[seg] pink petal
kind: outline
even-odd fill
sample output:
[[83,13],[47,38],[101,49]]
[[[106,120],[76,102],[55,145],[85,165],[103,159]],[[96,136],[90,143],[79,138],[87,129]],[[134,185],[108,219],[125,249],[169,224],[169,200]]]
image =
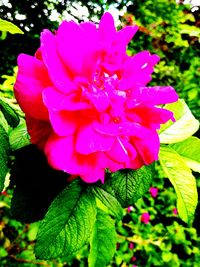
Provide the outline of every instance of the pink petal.
[[153,162],[154,161],[158,160],[158,156],[160,145],[158,134],[154,131],[149,130],[143,127],[140,131],[144,133],[142,134],[146,134],[146,138],[140,138],[142,139],[136,138],[131,138],[131,143],[133,144],[137,151],[143,161],[144,162],[142,163],[147,165]]
[[85,34],[89,35],[87,36],[92,36],[96,41],[98,38],[98,33],[97,28],[95,24],[89,21],[90,22],[82,22],[80,23],[80,27],[84,30]]
[[[67,68],[71,73],[73,75],[78,75],[85,76],[91,78],[94,71],[95,66],[100,54],[100,49],[98,40],[97,29],[93,23],[83,23],[79,25],[72,21],[68,22],[64,20],[58,29],[56,37],[58,52],[63,61]],[[81,48],[79,47],[81,43]]]
[[101,134],[113,136],[138,136],[145,137],[146,135],[141,132],[141,130],[142,126],[137,123],[127,121],[120,123],[116,123],[112,122],[107,124],[103,124],[96,121],[94,123],[93,121],[93,126],[96,131]]
[[49,122],[35,119],[28,116],[26,116],[27,129],[30,136],[31,137],[30,140],[32,144],[36,144],[39,148],[43,150],[47,140],[50,135],[52,131],[52,130],[51,126]]
[[146,87],[136,86],[131,92],[131,98],[133,98],[137,99],[137,102],[140,102],[144,104],[157,105],[158,105],[175,102],[178,100],[178,95],[172,86],[162,86]]
[[47,156],[50,165],[56,169],[61,170],[74,175],[79,175],[85,181],[90,183],[95,182],[100,179],[103,181],[104,179],[104,169],[100,168],[97,164],[98,160],[97,161],[97,156],[95,153],[91,155],[81,155],[75,152],[74,147],[74,136],[71,135],[66,137],[59,137],[56,135],[51,135],[51,137],[49,138],[45,147],[45,153]]
[[124,65],[124,72],[118,86],[120,90],[127,90],[129,89],[136,84],[145,85],[151,80],[151,75],[154,69],[153,68],[155,64],[159,61],[159,57],[156,55],[152,55],[147,51],[143,51],[138,53],[132,57],[129,57],[126,61]]
[[71,91],[75,89],[75,85],[73,84],[67,71],[66,68],[61,61],[58,54],[57,55],[57,50],[55,37],[50,31],[46,30],[44,30],[41,35],[41,51],[43,60],[47,68],[52,81],[57,88],[62,92],[66,93],[67,94],[71,92]]
[[59,111],[63,110],[67,110],[72,111],[86,109],[90,107],[91,105],[88,103],[80,101],[82,100],[81,93],[82,92],[74,92],[68,95],[66,95],[61,92],[60,92],[53,87],[49,87],[45,89],[42,94],[44,103],[49,110]]
[[[144,126],[148,128],[156,128],[156,129],[160,128],[160,124],[166,123],[167,121],[171,119],[173,121],[174,121],[173,112],[170,111],[163,108],[159,108],[152,106],[144,106],[140,105],[142,106],[138,106],[135,108],[133,108],[129,114],[129,119],[131,119],[131,112],[133,115],[133,121],[136,122],[137,122]],[[137,121],[135,115],[138,117],[139,121]]]
[[52,83],[50,79],[46,68],[43,62],[35,57],[24,54],[20,54],[17,59],[18,66],[19,68],[18,72],[29,77],[37,80],[45,87],[50,86]]
[[45,148],[45,153],[47,156],[49,164],[56,169],[61,170],[62,170],[71,174],[79,174],[79,167],[76,163],[76,160],[74,152],[74,136],[70,135],[66,137],[60,137],[55,134],[52,134],[47,141]]
[[63,21],[59,27],[56,36],[56,41],[58,52],[64,63],[67,67],[72,73],[72,74],[76,74],[81,73],[82,69],[83,59],[83,49],[80,49],[80,44],[85,47],[84,32],[78,24],[73,21]]
[[77,152],[78,152],[82,154],[88,154],[100,151],[109,151],[112,146],[115,140],[115,138],[113,137],[101,134],[96,131],[95,130],[92,126],[92,124],[88,124],[90,125],[85,125],[80,128],[78,134],[77,133],[76,148]]
[[38,119],[44,120],[48,120],[48,113],[46,108],[43,103],[42,98],[42,92],[45,87],[50,85],[50,81],[46,70],[42,62],[39,60],[33,57],[22,54],[18,56],[18,65],[19,67],[16,81],[14,87],[15,95],[18,102],[23,111],[29,116]]
[[65,136],[69,135],[74,134],[79,122],[79,114],[75,113],[77,112],[63,111],[54,111],[50,110],[49,113],[50,121],[53,128],[53,129],[57,135],[61,136]]
[[98,164],[101,168],[105,169],[108,168],[111,172],[115,172],[119,170],[124,168],[124,163],[120,163],[116,161],[115,161],[111,158],[109,157],[107,153],[101,153],[101,155],[99,155],[98,160]]
[[129,156],[126,146],[126,144],[124,144],[123,140],[118,137],[117,137],[115,142],[110,150],[110,151],[107,152],[107,155],[115,161],[122,163],[124,163],[129,162],[130,158],[129,160]]
[[121,30],[117,32],[117,36],[118,42],[120,42],[124,44],[126,46],[131,40],[137,31],[139,27],[135,25],[136,26],[127,26],[122,29]]
[[106,111],[106,110],[110,105],[110,99],[108,93],[105,91],[100,91],[96,93],[90,93],[86,92],[86,94],[87,96],[94,105],[97,110],[99,111],[97,112],[102,112]]
[[101,18],[99,25],[99,31],[100,39],[106,43],[107,41],[108,43],[110,42],[114,39],[116,35],[116,31],[114,23],[114,20],[111,14],[107,12],[106,12]]

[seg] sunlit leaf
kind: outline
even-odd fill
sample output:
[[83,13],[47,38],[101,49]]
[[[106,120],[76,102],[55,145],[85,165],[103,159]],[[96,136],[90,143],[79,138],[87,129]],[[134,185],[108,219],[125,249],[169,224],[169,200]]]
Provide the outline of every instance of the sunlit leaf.
[[18,115],[14,109],[7,103],[1,99],[0,100],[0,109],[2,112],[7,122],[10,126],[14,128],[19,124],[20,120]]
[[17,34],[15,33],[22,34],[23,34],[23,31],[17,27],[17,26],[10,22],[2,19],[0,19],[0,31],[7,31],[11,33],[12,34]]
[[174,123],[170,121],[161,127],[159,134],[160,142],[163,143],[170,144],[182,141],[193,135],[198,129],[199,127],[199,121],[195,119],[189,108],[185,102],[183,101],[185,100],[179,100],[178,102],[171,104],[169,104],[165,105],[165,108],[173,112],[176,120]]
[[196,137],[193,136],[183,141],[172,145],[172,148],[181,155],[187,166],[193,170],[193,171],[200,172],[200,139]]
[[191,170],[187,166],[182,158],[176,151],[171,148],[167,147],[161,147],[159,157],[160,162],[163,169],[166,175],[169,179],[173,185],[177,195],[177,202],[178,212],[183,221],[188,222],[194,214],[197,203],[197,191],[195,178],[192,174]]
[[27,130],[25,122],[23,122],[21,123],[9,133],[9,136],[10,146],[12,150],[16,150],[30,144],[30,138],[28,133]]

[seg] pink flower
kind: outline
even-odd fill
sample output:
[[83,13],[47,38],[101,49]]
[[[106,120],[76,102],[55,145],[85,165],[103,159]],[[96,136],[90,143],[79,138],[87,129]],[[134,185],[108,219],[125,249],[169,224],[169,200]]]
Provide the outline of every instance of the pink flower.
[[129,249],[133,249],[134,247],[134,243],[130,242],[132,243],[129,243]]
[[150,193],[153,198],[156,198],[158,193],[158,188],[154,187],[151,187],[149,190]]
[[150,220],[150,216],[148,212],[144,212],[141,216],[141,220],[140,218],[141,222],[143,222],[144,224],[148,224]]
[[173,210],[173,214],[176,215],[178,215],[178,211],[177,208],[174,208]]
[[138,259],[134,256],[131,257],[131,262],[134,262]]
[[129,213],[134,209],[133,206],[128,206],[127,211]]
[[73,175],[78,175],[86,182],[104,181],[105,167],[114,172],[123,168],[136,169],[149,164],[158,159],[158,154],[160,145],[157,130],[161,124],[173,119],[173,113],[157,105],[178,101],[178,97],[173,88],[169,86],[164,87],[156,86],[147,87],[147,83],[150,82],[154,66],[159,60],[158,55],[152,55],[146,50],[132,56],[126,55],[126,47],[137,30],[138,26],[128,26],[118,31],[115,28],[113,18],[109,13],[105,13],[102,17],[98,27],[93,22],[85,22],[78,24],[72,21],[63,21],[54,35],[48,30],[44,30],[41,35],[41,44],[34,57],[20,53],[18,60],[19,70],[14,88],[16,97],[20,106],[25,113],[28,131],[30,135],[32,143],[37,145],[46,155],[49,163],[53,168],[64,171]]

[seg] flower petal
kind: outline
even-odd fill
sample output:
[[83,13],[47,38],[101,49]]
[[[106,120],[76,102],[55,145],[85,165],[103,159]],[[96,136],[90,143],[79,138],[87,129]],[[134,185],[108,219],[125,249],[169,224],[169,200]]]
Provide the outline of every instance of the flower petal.
[[124,69],[123,74],[118,86],[120,90],[126,90],[130,89],[133,85],[138,84],[142,86],[146,85],[147,83],[151,81],[151,75],[154,69],[153,70],[154,65],[158,62],[160,58],[156,55],[152,55],[147,51],[143,51],[138,53],[132,57],[129,57],[126,61],[124,65]]
[[137,102],[140,102],[144,104],[157,105],[158,105],[175,102],[178,100],[178,95],[172,86],[159,86],[149,87],[135,86],[133,90],[131,92],[130,97],[134,99],[137,99]]
[[79,114],[75,113],[77,112],[63,111],[51,111],[53,110],[49,111],[49,115],[51,124],[56,134],[60,136],[66,136],[74,134],[75,131],[79,123]]
[[141,130],[142,133],[143,131],[143,135],[146,135],[146,138],[131,138],[131,142],[138,152],[143,162],[143,164],[147,165],[152,163],[154,161],[158,160],[158,156],[160,145],[158,134],[153,130],[154,131],[146,129],[148,128],[142,127]]
[[96,131],[95,130],[92,126],[92,124],[87,124],[89,125],[85,125],[79,128],[79,131],[77,135],[76,146],[77,153],[78,152],[85,155],[99,151],[109,151],[112,146],[115,140],[115,138],[113,137],[101,134]]
[[72,93],[68,95],[64,94],[61,92],[60,92],[53,87],[49,87],[45,89],[42,94],[44,103],[49,110],[58,111],[64,110],[73,111],[86,109],[91,107],[90,103],[82,102],[81,91],[80,93],[77,91]]
[[111,14],[107,12],[101,17],[101,19],[99,25],[99,30],[100,40],[108,44],[116,37],[116,31],[114,23],[114,20]]
[[130,121],[132,116],[133,120],[133,121],[138,123],[148,128],[157,129],[161,128],[160,127],[160,124],[166,123],[167,121],[171,119],[173,122],[174,120],[173,112],[170,111],[163,108],[160,108],[152,106],[147,106],[139,105],[131,110],[129,113],[127,111],[127,116],[128,114]]
[[125,45],[126,46],[131,40],[137,31],[139,27],[135,25],[136,26],[127,26],[122,29],[121,30],[117,32],[117,38],[118,42],[119,42]]
[[43,150],[47,140],[50,135],[52,130],[51,126],[49,122],[36,119],[32,118],[33,117],[26,116],[26,119],[27,129],[30,136],[30,140],[32,144],[36,144],[39,148]]
[[[117,162],[124,163],[124,167],[125,166],[129,163],[130,159],[130,157],[129,152],[127,148],[128,142],[123,142],[125,141],[121,138],[117,137],[115,142],[111,149],[106,154],[115,161]],[[136,150],[135,152],[135,156],[132,153],[131,158],[134,158],[136,156]],[[133,150],[132,151],[133,153]]]
[[48,70],[51,79],[54,84],[58,89],[67,94],[71,92],[71,91],[75,89],[75,86],[70,78],[69,74],[66,69],[66,68],[61,61],[58,54],[57,55],[57,50],[55,37],[50,31],[46,30],[44,30],[41,35],[41,48],[42,58]]
[[20,54],[18,58],[18,72],[16,81],[14,86],[14,90],[16,98],[19,104],[22,109],[27,115],[37,119],[44,120],[48,120],[48,113],[46,108],[42,100],[42,92],[45,87],[50,85],[51,83],[48,77],[48,74],[42,62],[34,57],[23,54]]
[[45,153],[47,156],[50,165],[56,169],[63,170],[68,173],[75,175],[79,175],[85,181],[89,183],[95,182],[100,179],[103,181],[104,179],[104,169],[99,167],[97,164],[97,156],[95,153],[90,155],[82,155],[75,153],[74,146],[74,136],[71,135],[66,137],[59,137],[54,134],[48,139],[45,149]]
[[80,43],[82,45],[81,46],[85,46],[84,32],[78,24],[73,21],[63,21],[59,27],[56,36],[56,43],[58,51],[59,54],[62,59],[63,62],[72,73],[73,74],[77,74],[81,73],[82,69],[83,61],[83,49],[80,49]]

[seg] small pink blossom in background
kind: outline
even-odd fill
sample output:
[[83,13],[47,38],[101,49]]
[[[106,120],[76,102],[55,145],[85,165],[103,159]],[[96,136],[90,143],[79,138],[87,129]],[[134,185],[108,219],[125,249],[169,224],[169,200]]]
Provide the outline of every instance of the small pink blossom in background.
[[134,262],[138,259],[134,256],[132,256],[130,261],[133,262]]
[[130,242],[132,243],[129,243],[129,249],[134,249],[134,243]]
[[177,101],[178,96],[173,88],[169,86],[146,86],[150,81],[155,64],[160,60],[156,54],[151,55],[148,51],[143,51],[129,57],[126,52],[126,47],[139,28],[135,26],[128,26],[118,31],[115,28],[113,16],[106,12],[102,17],[98,26],[91,22],[83,22],[78,24],[73,21],[63,21],[57,30],[53,33],[48,30],[42,31],[40,39],[40,46],[34,56],[20,54],[18,58],[18,72],[14,89],[16,98],[26,116],[27,128],[31,138],[31,142],[39,147],[45,153],[49,163],[53,168],[64,171],[75,176],[79,176],[86,182],[90,183],[99,180],[104,181],[106,167],[112,172],[125,168],[136,169],[149,164],[158,159],[160,145],[157,131],[161,125],[169,120],[174,120],[173,113],[165,109],[161,105]]
[[150,220],[150,216],[148,212],[144,212],[141,216],[140,221],[141,219],[141,222],[145,223],[143,224],[148,224]]
[[178,211],[177,208],[174,208],[173,210],[173,214],[176,215],[178,215]]
[[132,265],[132,267],[137,267],[137,265]]
[[153,198],[156,198],[158,193],[158,188],[154,187],[151,187],[149,190],[150,193]]
[[127,209],[127,212],[129,213],[135,208],[133,206],[129,206]]

